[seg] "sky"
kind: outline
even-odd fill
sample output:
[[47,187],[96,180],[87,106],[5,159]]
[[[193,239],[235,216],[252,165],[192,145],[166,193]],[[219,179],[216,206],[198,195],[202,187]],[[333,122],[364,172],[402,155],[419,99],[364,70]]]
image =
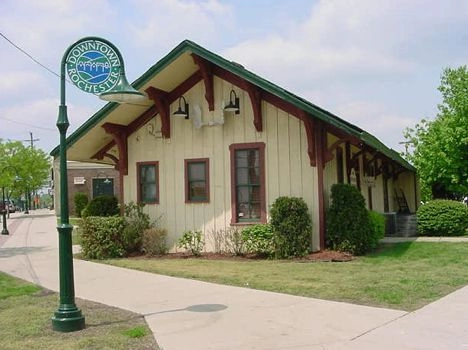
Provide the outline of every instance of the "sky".
[[[27,146],[32,132],[34,145],[48,153],[60,142],[56,126],[60,85],[58,76],[61,58],[69,45],[86,36],[98,36],[111,41],[120,51],[124,59],[127,78],[131,83],[182,41],[188,39],[227,59],[236,61],[252,72],[368,131],[389,147],[399,151],[404,150],[404,129],[413,126],[423,118],[435,119],[442,96],[437,89],[444,69],[468,64],[468,0],[237,0],[0,0],[0,140],[23,140]],[[106,104],[102,100],[67,83],[66,96],[70,126],[68,135]],[[27,55],[11,44],[8,40],[25,51]]]

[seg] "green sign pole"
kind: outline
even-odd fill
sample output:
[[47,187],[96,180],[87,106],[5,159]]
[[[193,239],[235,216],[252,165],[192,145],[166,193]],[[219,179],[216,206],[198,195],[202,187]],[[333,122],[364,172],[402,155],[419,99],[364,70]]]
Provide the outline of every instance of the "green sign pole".
[[66,134],[69,124],[65,99],[65,71],[77,87],[86,92],[95,94],[108,101],[120,102],[131,102],[146,98],[143,94],[134,89],[126,80],[123,61],[119,52],[113,44],[106,40],[94,37],[87,37],[78,41],[67,49],[61,61],[60,92],[60,101],[58,119],[56,124],[60,134],[59,154],[60,158],[60,223],[57,227],[59,239],[59,255],[60,303],[52,318],[52,325],[54,330],[62,332],[70,332],[85,329],[85,318],[75,304],[75,298],[73,264],[72,245],[71,235],[73,227],[69,222],[67,164],[67,153]]

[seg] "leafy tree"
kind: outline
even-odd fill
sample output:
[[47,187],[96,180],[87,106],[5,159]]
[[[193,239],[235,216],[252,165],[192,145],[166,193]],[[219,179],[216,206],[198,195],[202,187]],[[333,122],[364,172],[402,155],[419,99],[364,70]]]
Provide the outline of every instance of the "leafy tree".
[[413,128],[406,129],[404,136],[413,147],[413,152],[405,155],[414,164],[418,171],[422,186],[422,194],[426,193],[426,201],[429,193],[435,198],[453,198],[468,193],[468,73],[467,66],[462,66],[456,69],[448,68],[443,72],[439,89],[442,95],[442,102],[438,107],[439,112],[435,120],[429,121],[424,119]]
[[45,185],[48,179],[50,170],[50,162],[49,157],[46,153],[39,149],[31,148],[18,141],[4,141],[0,139],[0,187],[4,187],[8,189],[8,194],[14,197],[19,197],[27,191],[31,192],[39,189]]

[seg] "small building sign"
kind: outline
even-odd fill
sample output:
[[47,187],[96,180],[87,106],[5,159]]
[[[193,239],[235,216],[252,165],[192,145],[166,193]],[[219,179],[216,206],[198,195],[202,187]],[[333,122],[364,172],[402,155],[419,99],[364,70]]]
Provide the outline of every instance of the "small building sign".
[[77,185],[83,185],[87,182],[86,181],[85,177],[74,177],[74,184]]

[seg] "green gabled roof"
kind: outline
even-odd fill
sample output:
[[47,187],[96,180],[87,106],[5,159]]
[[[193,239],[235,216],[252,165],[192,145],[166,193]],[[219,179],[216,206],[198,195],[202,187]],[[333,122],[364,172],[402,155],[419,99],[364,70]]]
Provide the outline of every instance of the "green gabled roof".
[[[140,77],[133,82],[132,86],[138,89],[142,88],[155,75],[160,72],[181,55],[186,52],[191,52],[220,67],[236,75],[266,91],[290,103],[298,108],[303,110],[314,117],[322,120],[356,137],[406,168],[413,171],[416,169],[405,160],[395,151],[387,147],[376,138],[360,128],[323,109],[312,103],[278,86],[247,70],[239,64],[225,59],[215,53],[211,52],[189,40],[186,40],[182,42],[169,53],[150,68]],[[116,103],[110,102],[103,107],[67,138],[67,147],[72,145],[85,133],[103,119],[119,105]],[[57,156],[60,148],[56,147],[51,153],[52,156]]]

